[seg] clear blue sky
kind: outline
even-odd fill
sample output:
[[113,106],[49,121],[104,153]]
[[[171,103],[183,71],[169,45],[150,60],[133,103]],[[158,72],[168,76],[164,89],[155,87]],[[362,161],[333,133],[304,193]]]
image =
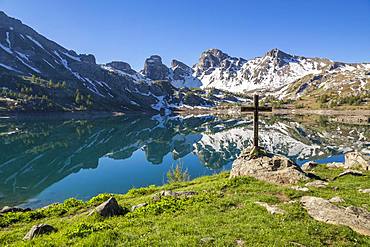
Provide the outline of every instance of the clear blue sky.
[[0,9],[13,17],[18,18],[45,36],[78,53],[91,53],[95,55],[98,62],[103,63],[113,60],[120,60],[128,62],[136,69],[142,68],[144,59],[152,54],[160,54],[167,65],[173,57],[191,65],[197,62],[201,52],[209,48],[218,48],[233,56],[248,58],[262,55],[267,51],[276,47],[290,53],[300,55],[326,57],[336,60],[350,62],[370,62],[370,0],[199,0],[62,0],[58,1],[44,0],[0,0]]

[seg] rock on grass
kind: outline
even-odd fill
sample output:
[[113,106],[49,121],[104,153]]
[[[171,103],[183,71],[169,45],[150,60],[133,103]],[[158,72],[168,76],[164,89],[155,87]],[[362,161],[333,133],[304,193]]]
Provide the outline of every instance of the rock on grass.
[[345,165],[344,163],[345,168],[349,169],[354,168],[356,169],[357,168],[365,170],[370,170],[370,156],[368,156],[364,155],[359,152],[353,151],[355,152],[349,152],[345,153]]
[[365,235],[370,236],[370,213],[365,209],[352,206],[348,207],[340,207],[333,204],[327,200],[317,197],[307,196],[301,197],[301,202],[303,206],[307,211],[310,216],[319,221],[331,224],[340,225],[344,225],[349,227],[355,231],[361,234]]
[[335,180],[341,177],[349,175],[356,176],[364,176],[364,174],[362,172],[354,170],[347,170],[341,173],[337,176],[334,178],[332,179]]
[[89,215],[93,215],[95,212],[103,217],[109,217],[123,215],[127,213],[128,211],[127,209],[120,206],[114,197],[109,198],[109,199],[98,206],[92,211],[91,211]]
[[294,184],[302,180],[309,179],[305,173],[299,166],[289,159],[283,156],[277,155],[272,154],[264,152],[256,156],[246,152],[242,153],[233,163],[232,169],[230,173],[230,178],[241,176],[250,176],[260,180],[277,184]]
[[320,164],[316,163],[318,162],[311,161],[309,161],[305,163],[302,166],[302,170],[306,172],[309,171],[311,171]]
[[39,235],[47,234],[50,233],[58,231],[52,226],[47,224],[37,224],[39,225],[34,225],[25,236],[23,239],[26,240],[30,240]]
[[362,193],[366,193],[370,194],[370,188],[368,189],[359,189],[358,191]]

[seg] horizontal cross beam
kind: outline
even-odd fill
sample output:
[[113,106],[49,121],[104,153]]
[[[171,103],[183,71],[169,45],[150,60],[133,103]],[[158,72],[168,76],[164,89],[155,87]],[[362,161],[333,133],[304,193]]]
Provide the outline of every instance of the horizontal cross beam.
[[[242,106],[241,108],[241,112],[254,112],[256,109],[256,107],[254,106]],[[272,107],[266,106],[259,106],[258,109],[258,111],[265,112],[272,112]]]

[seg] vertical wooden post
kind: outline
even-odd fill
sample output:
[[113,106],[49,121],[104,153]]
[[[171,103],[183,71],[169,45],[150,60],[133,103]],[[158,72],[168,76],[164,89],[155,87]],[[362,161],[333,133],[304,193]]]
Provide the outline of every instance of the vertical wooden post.
[[256,93],[256,95],[254,95],[254,119],[253,123],[254,129],[254,135],[253,144],[255,149],[258,149],[258,115],[259,101],[259,97]]

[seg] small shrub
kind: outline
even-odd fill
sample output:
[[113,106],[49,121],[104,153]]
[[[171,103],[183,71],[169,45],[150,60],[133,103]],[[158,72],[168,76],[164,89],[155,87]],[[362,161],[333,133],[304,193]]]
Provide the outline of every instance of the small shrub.
[[46,216],[43,212],[37,211],[29,211],[27,212],[21,212],[7,213],[1,216],[0,217],[0,227],[6,227],[12,224],[20,222],[29,222],[40,219],[45,218]]
[[127,193],[127,195],[132,196],[139,196],[151,194],[158,190],[157,186],[153,185],[149,185],[151,186],[140,188],[136,188],[130,189]]
[[129,215],[134,216],[143,216],[147,214],[158,215],[167,212],[175,212],[182,209],[187,205],[191,204],[193,202],[187,198],[164,197],[163,197],[161,200],[143,207],[137,209],[132,213]]
[[181,161],[174,167],[171,167],[167,174],[168,183],[172,183],[189,181],[190,180],[190,176],[188,170],[183,168],[183,165]]
[[104,223],[89,224],[87,223],[79,223],[72,229],[67,232],[67,236],[72,238],[77,237],[82,238],[87,236],[95,232],[103,230],[108,229],[110,228],[108,224]]
[[80,200],[78,200],[74,198],[70,198],[70,199],[65,200],[63,204],[64,206],[68,208],[81,206],[84,205],[84,202]]

